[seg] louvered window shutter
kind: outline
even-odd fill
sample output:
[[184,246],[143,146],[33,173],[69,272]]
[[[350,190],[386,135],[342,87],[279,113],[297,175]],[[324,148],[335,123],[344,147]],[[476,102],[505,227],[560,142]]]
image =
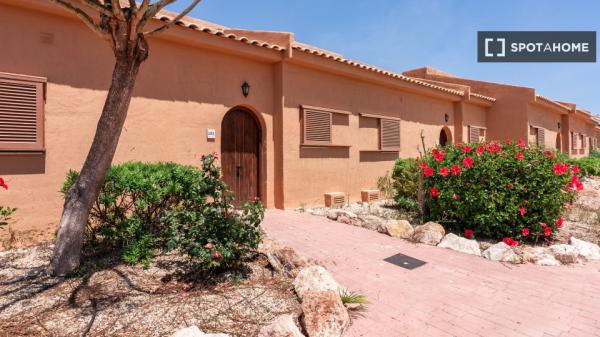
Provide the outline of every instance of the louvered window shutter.
[[24,76],[0,73],[0,151],[28,151],[43,150],[44,146],[43,122],[44,90],[44,83],[36,78],[32,78]]
[[578,147],[577,143],[578,135],[575,133],[571,133],[572,139],[572,149],[577,149]]
[[480,141],[480,128],[469,126],[469,143],[479,143]]
[[303,110],[303,121],[304,143],[307,144],[331,144],[332,138],[332,114],[329,112],[310,110]]
[[537,145],[542,148],[545,148],[545,129],[543,128],[536,128],[537,130]]
[[400,126],[398,120],[380,119],[380,150],[399,150],[400,146]]

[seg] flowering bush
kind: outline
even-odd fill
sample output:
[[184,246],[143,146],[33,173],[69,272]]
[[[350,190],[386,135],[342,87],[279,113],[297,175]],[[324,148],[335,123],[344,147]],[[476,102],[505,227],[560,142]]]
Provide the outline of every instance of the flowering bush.
[[[6,225],[9,223],[7,222],[11,220],[12,213],[13,214],[16,210],[16,208],[13,208],[5,206],[0,206],[0,229]],[[5,181],[1,176],[0,178],[0,188],[7,190],[8,186]]]
[[[233,196],[221,178],[221,170],[216,164],[216,155],[202,156],[202,169],[171,163],[151,163],[129,162],[111,168],[97,200],[92,209],[86,233],[86,249],[116,249],[121,251],[123,259],[128,262],[148,264],[158,250],[170,251],[174,250],[188,257],[199,270],[208,271],[221,267],[229,267],[238,263],[255,251],[261,239],[260,223],[263,217],[264,209],[261,203],[257,201],[245,204],[240,211],[234,210],[232,204]],[[65,194],[77,178],[77,172],[70,171],[62,190]]]
[[549,239],[561,225],[563,221],[560,217],[566,204],[572,201],[576,191],[583,188],[579,178],[579,166],[570,164],[560,155],[556,155],[553,151],[527,147],[522,140],[515,144],[511,142],[502,144],[495,142],[467,145],[454,145],[431,149],[419,165],[423,178],[428,219],[443,223],[447,230],[458,232],[469,238],[478,236],[501,240],[510,245],[516,245],[523,241],[536,241],[540,239]]
[[393,187],[395,191],[394,198],[400,208],[409,212],[419,212],[418,198],[419,182],[419,168],[416,161],[413,159],[397,159],[395,163],[392,175],[393,181]]

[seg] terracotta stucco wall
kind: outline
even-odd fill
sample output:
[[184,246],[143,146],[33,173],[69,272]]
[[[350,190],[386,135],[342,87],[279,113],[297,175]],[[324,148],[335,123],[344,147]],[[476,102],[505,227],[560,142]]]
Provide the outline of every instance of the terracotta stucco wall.
[[[561,117],[562,115],[554,111],[549,110],[533,104],[528,104],[528,117],[530,126],[533,126],[543,128],[545,133],[545,142],[544,147],[550,149],[556,149],[557,142],[562,143],[562,139],[558,140],[557,137],[560,131],[558,127],[559,123],[561,123]],[[530,133],[530,141],[536,142],[535,141]]]
[[[292,64],[285,64],[284,102],[284,189],[286,207],[296,207],[301,204],[312,205],[319,205],[323,203],[323,193],[328,192],[343,192],[349,194],[352,201],[360,198],[360,189],[376,187],[377,178],[391,170],[398,155],[402,157],[416,157],[422,149],[421,142],[421,130],[427,147],[435,145],[438,141],[440,132],[445,123],[443,115],[448,114],[448,125],[453,126],[453,103],[417,95],[358,81],[345,77],[309,69]],[[336,147],[314,148],[301,147],[301,116],[300,105],[308,105],[351,112],[351,115],[334,115],[332,142],[339,145],[346,145],[350,147]],[[378,119],[360,116],[361,113],[401,118],[401,148],[399,153],[382,153],[371,151],[378,149]]]
[[488,127],[487,116],[488,112],[486,108],[484,107],[473,105],[465,105],[463,111],[463,137],[462,142],[467,143],[469,142],[469,126],[473,126],[486,128]]
[[[570,143],[569,149],[571,157],[581,157],[585,156],[589,154],[590,148],[587,137],[592,137],[596,131],[594,126],[586,122],[583,116],[579,116],[574,113],[570,113],[568,116],[569,121],[569,131],[572,132],[585,135],[586,141],[586,147],[582,149],[576,151],[572,149],[572,144]],[[571,136],[569,133],[569,137]]]
[[[113,58],[108,46],[102,42],[78,21],[56,16],[0,5],[0,43],[3,47],[0,56],[0,71],[45,77],[48,79],[45,111],[46,155],[14,155],[0,154],[0,174],[9,182],[10,190],[1,194],[0,205],[10,199],[10,205],[19,209],[14,217],[17,230],[43,229],[53,233],[62,209],[62,198],[58,191],[68,170],[80,168],[91,143],[95,128],[109,85]],[[199,157],[205,153],[220,151],[220,130],[222,117],[231,107],[243,105],[257,111],[264,128],[263,140],[264,146],[262,174],[264,182],[263,195],[269,207],[274,205],[274,183],[272,116],[274,103],[273,66],[243,58],[175,44],[162,40],[151,40],[151,57],[142,67],[115,159],[117,163],[130,160],[153,161],[169,161],[197,165]],[[249,98],[243,98],[240,86],[245,79],[252,85]],[[207,128],[217,129],[216,141],[206,141]],[[42,42],[40,33],[51,34],[54,40],[50,44]]]

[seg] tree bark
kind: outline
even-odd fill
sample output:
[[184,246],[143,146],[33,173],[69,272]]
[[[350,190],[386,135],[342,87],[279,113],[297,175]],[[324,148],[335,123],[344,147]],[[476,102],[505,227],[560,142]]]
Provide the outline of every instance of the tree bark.
[[115,64],[113,72],[111,85],[97,127],[93,142],[82,169],[78,178],[66,196],[53,255],[49,269],[50,274],[62,276],[79,266],[84,232],[92,205],[97,198],[113,159],[121,132],[126,118],[136,78],[141,64],[147,57],[148,49],[145,41],[142,37],[135,41],[128,41],[123,44],[125,46],[122,51],[115,51]]

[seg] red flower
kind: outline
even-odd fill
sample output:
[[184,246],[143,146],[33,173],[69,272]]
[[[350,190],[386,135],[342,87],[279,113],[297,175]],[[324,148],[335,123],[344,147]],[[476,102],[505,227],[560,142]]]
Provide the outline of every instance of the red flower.
[[527,211],[524,207],[520,207],[522,208],[519,208],[519,212],[521,216],[524,216],[527,212]]
[[497,142],[495,142],[488,144],[487,147],[488,152],[493,153],[497,153],[501,151],[501,147],[500,146]]
[[556,227],[560,228],[563,224],[564,223],[564,219],[561,217],[559,218],[555,221],[555,223]]
[[439,151],[435,153],[434,154],[434,160],[438,162],[444,161],[443,160],[446,154],[444,151]]
[[528,228],[523,228],[522,231],[522,235],[526,237],[529,235],[530,231],[530,229]]
[[483,153],[485,150],[482,146],[478,146],[476,150],[476,152],[478,155]]
[[462,151],[465,153],[470,153],[472,149],[470,146],[466,145],[462,147]]
[[434,197],[438,197],[439,195],[439,191],[436,187],[432,187],[430,191],[433,198]]
[[505,142],[505,144],[510,145],[514,144],[513,143],[513,141],[509,139],[508,138]]
[[503,242],[508,245],[511,246],[518,246],[519,244],[519,242],[509,237],[505,237],[504,239],[503,237]]
[[456,164],[455,164],[451,167],[451,171],[454,176],[455,174],[455,176],[460,174],[461,170],[460,166]]
[[435,154],[439,153],[439,150],[437,148],[433,148],[432,151],[433,154]]
[[204,248],[209,249],[211,249],[215,246],[210,242],[209,242],[205,244]]
[[580,190],[584,189],[583,188],[583,186],[576,175],[574,175],[571,180],[568,186],[572,189],[575,190],[575,189]]
[[519,139],[518,142],[518,146],[522,149],[520,150],[524,150],[526,147],[526,145],[523,139]]
[[564,165],[559,164],[555,164],[553,168],[554,173],[557,175],[561,175],[565,173],[567,169],[568,168]]
[[573,165],[572,167],[572,171],[574,174],[578,174],[580,170],[579,171],[579,166],[577,165]]
[[421,162],[419,165],[419,166],[421,169],[425,169],[427,167],[427,163],[425,162]]
[[582,183],[581,182],[577,182],[576,184],[576,188],[578,191],[582,191],[584,188]]
[[8,186],[5,181],[1,176],[0,178],[0,187],[4,188],[4,189],[8,190]]
[[218,251],[216,251],[211,254],[211,255],[213,259],[220,259],[222,256],[220,252]]
[[456,200],[461,198],[460,197],[460,196],[456,194],[453,194],[452,198]]
[[469,168],[473,167],[473,165],[474,161],[472,157],[465,157],[463,160],[463,165],[465,168]]
[[429,167],[428,167],[424,169],[423,172],[426,177],[431,177],[434,173],[434,169]]
[[449,169],[446,167],[444,166],[439,169],[439,174],[444,177],[448,176],[449,172]]
[[514,186],[512,182],[508,182],[507,186],[510,188],[514,188],[512,187]]
[[552,228],[549,226],[544,226],[544,235],[546,236],[550,236],[552,233]]
[[466,229],[464,232],[464,237],[468,239],[471,239],[473,236],[473,230],[469,229]]
[[524,160],[524,156],[521,152],[517,152],[516,157],[517,159],[521,161]]

